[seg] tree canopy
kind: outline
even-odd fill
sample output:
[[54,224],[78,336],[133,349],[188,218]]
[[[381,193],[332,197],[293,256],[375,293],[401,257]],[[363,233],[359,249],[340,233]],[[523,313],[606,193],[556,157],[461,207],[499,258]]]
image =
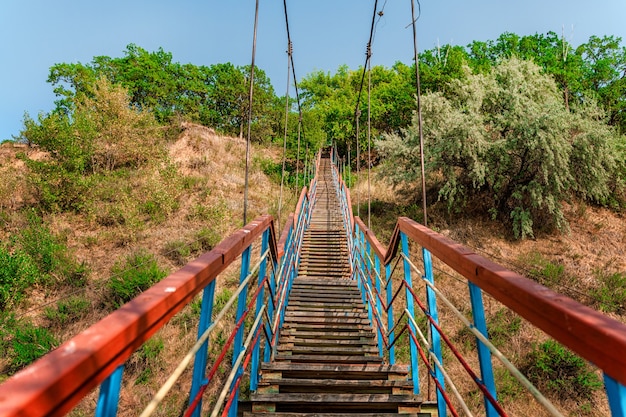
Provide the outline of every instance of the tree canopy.
[[[91,63],[60,63],[51,67],[48,80],[59,98],[56,112],[71,113],[72,98],[80,94],[92,96],[96,80],[105,77],[112,83],[121,85],[128,91],[130,104],[137,108],[152,111],[159,122],[164,123],[176,115],[209,126],[224,134],[241,135],[248,116],[249,66],[237,67],[229,63],[200,66],[173,62],[172,55],[161,48],[154,52],[149,52],[131,43],[127,48],[123,57],[113,58],[106,56],[95,56]],[[269,79],[263,70],[257,68],[255,72],[253,132],[256,140],[266,139],[262,134],[268,134],[267,129],[271,125],[268,119],[272,114],[272,109],[275,104],[275,94]],[[275,132],[269,132],[270,137]]]
[[[452,80],[446,88],[447,94],[432,92],[423,97],[424,140],[427,153],[426,171],[433,181],[440,179],[439,198],[446,202],[450,210],[461,210],[472,204],[511,224],[517,238],[531,237],[536,228],[556,227],[562,229],[567,228],[560,202],[573,196],[594,202],[607,203],[611,194],[611,185],[616,179],[618,135],[604,122],[603,113],[591,100],[571,113],[566,107],[554,80],[533,62],[512,57],[505,59],[485,73],[465,67],[464,78]],[[402,134],[388,134],[377,144],[385,159],[385,173],[395,184],[414,183],[419,177],[419,138],[416,119]]]
[[[624,158],[626,123],[626,50],[617,36],[593,37],[576,48],[554,32],[522,36],[506,32],[495,40],[475,41],[466,46],[445,45],[420,53],[419,65],[424,104],[429,170],[441,176],[439,195],[451,208],[464,205],[476,195],[486,194],[486,208],[495,216],[512,222],[518,237],[531,236],[535,228],[545,226],[566,227],[560,208],[561,200],[572,196],[602,204],[616,204],[626,176]],[[112,169],[120,164],[139,163],[130,151],[124,157],[125,131],[102,132],[114,125],[114,117],[133,119],[138,123],[151,114],[150,126],[182,119],[208,126],[223,134],[242,136],[248,117],[249,67],[223,63],[204,66],[177,63],[164,49],[151,52],[131,43],[120,57],[97,56],[89,63],[60,63],[51,67],[48,79],[58,97],[55,110],[35,120],[27,115],[22,137],[51,151],[66,174]],[[375,65],[364,79],[363,67],[355,70],[341,65],[335,73],[316,71],[299,80],[302,115],[297,110],[293,98],[277,96],[264,70],[255,69],[252,140],[281,142],[286,122],[288,156],[294,156],[299,132],[303,133],[301,148],[317,149],[321,144],[335,142],[344,156],[350,150],[352,163],[358,145],[363,152],[367,147],[367,120],[371,120],[371,139],[383,139],[375,150],[388,160],[383,162],[405,168],[388,171],[389,178],[396,184],[413,182],[420,173],[415,138],[416,66],[397,62],[390,68]],[[109,119],[98,116],[98,111],[114,115]],[[115,157],[106,154],[115,148]]]

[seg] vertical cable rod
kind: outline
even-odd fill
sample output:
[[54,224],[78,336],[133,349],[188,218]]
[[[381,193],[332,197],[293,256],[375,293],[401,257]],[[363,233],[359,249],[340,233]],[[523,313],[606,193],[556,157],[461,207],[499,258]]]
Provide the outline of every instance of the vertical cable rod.
[[287,80],[285,100],[286,100],[285,107],[285,122],[284,131],[283,152],[282,161],[281,182],[279,198],[279,203],[277,216],[278,218],[278,223],[280,226],[283,195],[284,181],[285,177],[286,161],[286,150],[289,114],[289,93],[291,70],[291,62],[292,44],[288,41],[288,47],[287,52],[288,56],[287,63]]
[[360,195],[359,184],[360,180],[359,176],[360,172],[360,155],[359,132],[359,121],[361,114],[360,109],[357,109],[356,116],[356,174],[357,172],[355,185],[356,189],[357,203],[357,216],[360,217]]
[[371,45],[368,45],[368,124],[367,129],[368,151],[367,183],[368,205],[368,227],[371,231],[371,171],[371,105],[371,56],[372,54]]
[[422,122],[421,99],[421,91],[419,67],[419,59],[417,42],[415,10],[415,0],[411,0],[412,24],[414,55],[416,74],[417,105],[418,109],[418,124],[420,148],[420,156],[422,188],[423,224],[427,227],[427,213],[426,190],[424,159],[424,146]]
[[248,194],[249,182],[249,174],[251,139],[252,108],[253,100],[254,78],[255,61],[257,37],[258,20],[259,4],[259,0],[256,0],[255,15],[253,38],[252,56],[251,60],[250,79],[249,98],[248,121],[246,149],[245,183],[244,190],[243,224],[245,226],[247,222]]
[[295,90],[299,116],[298,123],[298,146],[296,166],[296,194],[298,191],[299,162],[300,154],[300,146],[301,136],[303,135],[302,116],[302,111],[297,79],[295,71],[295,67],[293,59],[293,48],[290,34],[289,23],[286,0],[283,0],[285,20],[288,42],[291,48],[291,53],[289,56],[291,63],[291,67],[294,83]]
[[[361,114],[360,107],[361,97],[366,73],[371,55],[371,46],[374,33],[378,4],[378,0],[375,0],[371,24],[369,39],[367,45],[366,59],[361,78],[355,111],[356,133],[357,181],[357,216],[360,216],[360,192],[358,188],[360,169],[360,157],[359,134],[359,119]],[[370,128],[369,117],[369,103],[368,106],[368,133]],[[368,209],[368,224],[369,222],[369,207]],[[368,184],[369,182],[369,175],[368,177]]]
[[302,115],[300,111],[299,116],[298,128],[297,143],[297,148],[296,169],[296,194],[298,193],[299,183],[299,169],[300,155],[301,133],[302,119]]

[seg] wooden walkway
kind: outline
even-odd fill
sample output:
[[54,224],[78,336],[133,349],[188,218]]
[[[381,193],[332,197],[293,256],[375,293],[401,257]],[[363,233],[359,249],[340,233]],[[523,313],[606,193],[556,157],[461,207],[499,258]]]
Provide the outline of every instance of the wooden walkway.
[[291,417],[314,416],[418,416],[422,398],[413,394],[411,382],[407,378],[408,366],[387,365],[378,354],[376,337],[355,281],[351,279],[351,274],[345,230],[343,225],[329,159],[322,159],[316,199],[309,228],[305,233],[299,268],[290,296],[276,356],[272,362],[262,364],[262,378],[257,391],[251,395],[252,412],[245,412],[243,416],[268,416]]

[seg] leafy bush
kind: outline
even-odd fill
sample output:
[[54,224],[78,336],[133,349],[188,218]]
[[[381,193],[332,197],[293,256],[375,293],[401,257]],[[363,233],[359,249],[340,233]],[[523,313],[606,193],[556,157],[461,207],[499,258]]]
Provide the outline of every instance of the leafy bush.
[[115,305],[119,307],[150,287],[167,275],[167,272],[159,267],[155,257],[151,254],[144,251],[140,251],[127,257],[123,262],[119,261],[115,263],[111,270],[112,276],[108,284],[112,300]]
[[90,163],[92,171],[110,171],[123,167],[138,167],[152,160],[158,160],[165,152],[161,142],[162,135],[154,117],[151,113],[137,110],[129,105],[129,99],[127,91],[122,86],[111,84],[105,77],[96,81],[93,95],[78,95],[76,101],[76,109],[74,117],[84,123],[84,131],[90,132],[92,136],[93,150]]
[[[532,62],[511,58],[492,68],[488,74],[472,74],[468,68],[466,78],[451,81],[445,98],[440,92],[423,96],[423,125],[427,170],[433,181],[439,181],[439,198],[447,202],[448,209],[461,211],[472,201],[481,201],[479,209],[511,224],[516,238],[532,237],[535,230],[555,227],[564,231],[567,227],[560,202],[573,194],[582,199],[605,204],[612,196],[610,187],[617,173],[617,136],[605,123],[601,112],[590,99],[570,112],[566,108],[553,80]],[[382,172],[395,184],[411,184],[420,178],[419,140],[416,118],[413,125],[401,135],[387,135],[377,146],[387,160]]]
[[175,240],[167,243],[164,248],[164,255],[174,262],[179,265],[185,265],[191,255],[191,249],[185,241],[181,240]]
[[520,257],[522,263],[529,266],[530,270],[530,277],[536,280],[542,284],[552,288],[565,285],[573,278],[565,273],[564,266],[553,262],[548,259],[540,253],[535,251],[529,253]]
[[192,256],[196,256],[212,249],[220,242],[221,238],[220,234],[216,230],[206,227],[197,231],[194,235],[193,240],[189,242],[184,240],[174,240],[167,243],[164,248],[164,255],[179,265],[183,265],[187,263]]
[[538,345],[527,355],[526,361],[528,365],[522,370],[533,383],[543,392],[560,399],[568,398],[575,399],[591,399],[594,391],[603,387],[600,379],[584,360],[553,340],[549,340]]
[[43,223],[42,219],[33,212],[28,213],[28,226],[22,230],[16,238],[19,245],[22,249],[36,264],[40,272],[47,274],[57,270],[64,259],[65,252],[66,248],[58,242],[47,227]]
[[24,227],[15,235],[11,237],[10,244],[0,245],[0,311],[20,301],[29,287],[36,285],[52,286],[60,283],[76,287],[85,285],[88,272],[85,264],[78,264],[70,255],[67,248],[58,237],[54,236],[39,217],[31,211],[28,215],[28,225]]
[[88,272],[86,265],[77,263],[71,256],[66,246],[58,237],[54,235],[35,212],[28,212],[28,226],[24,228],[14,237],[15,243],[32,261],[36,266],[39,273],[37,283],[47,283],[52,284],[62,282],[78,288],[85,285]]
[[59,301],[55,307],[47,307],[44,311],[45,316],[52,323],[58,326],[63,326],[77,321],[85,317],[91,307],[91,303],[83,297],[77,296],[73,296],[67,299]]
[[47,329],[39,327],[27,322],[22,321],[18,323],[12,331],[12,340],[11,344],[12,350],[9,354],[10,361],[9,368],[11,372],[16,372],[47,353],[59,343]]
[[253,162],[256,166],[257,162],[260,167],[262,172],[277,184],[281,184],[282,172],[282,163],[277,163],[272,160],[268,158],[255,158]]
[[162,338],[158,337],[153,337],[145,342],[137,352],[134,358],[133,357],[135,365],[140,372],[135,381],[135,384],[143,384],[147,383],[152,375],[155,368],[160,368],[162,364],[158,360],[159,356],[164,348],[164,343]]
[[207,251],[212,249],[221,241],[221,237],[219,233],[214,229],[210,228],[203,228],[194,234],[195,240],[192,245],[193,250],[197,253]]
[[493,344],[498,347],[505,346],[519,331],[521,327],[521,318],[508,308],[504,308],[499,310],[493,315],[489,317],[487,323],[488,335]]
[[167,219],[168,216],[176,211],[179,207],[179,197],[183,182],[174,165],[170,165],[158,171],[158,175],[154,175],[150,180],[140,186],[138,192],[133,191],[139,203],[139,209],[140,213],[148,217],[149,220],[159,223]]
[[22,251],[17,250],[12,253],[5,247],[0,246],[0,311],[4,310],[8,307],[20,301],[24,295],[25,290],[36,282],[38,278],[38,270],[32,259]]
[[591,296],[596,299],[599,305],[599,309],[605,312],[618,312],[626,309],[626,273],[607,273],[599,269],[595,274],[600,287],[591,289]]
[[125,167],[138,167],[165,154],[161,132],[152,114],[129,106],[127,91],[119,85],[113,85],[105,78],[95,80],[91,90],[73,96],[68,104],[47,115],[40,114],[36,121],[26,114],[21,139],[28,143],[37,145],[49,154],[49,158],[34,161],[21,154],[30,170],[29,180],[37,192],[42,207],[49,211],[80,211],[84,209],[95,179],[94,173],[110,171]]

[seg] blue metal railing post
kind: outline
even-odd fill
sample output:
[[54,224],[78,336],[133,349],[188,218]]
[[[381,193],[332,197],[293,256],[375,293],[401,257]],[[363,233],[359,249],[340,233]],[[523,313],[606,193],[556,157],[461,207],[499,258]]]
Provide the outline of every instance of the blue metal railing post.
[[[379,277],[380,277],[380,260],[378,254],[374,253],[374,259],[375,263],[374,270],[375,285],[377,297],[376,298],[376,305],[378,316],[381,321],[382,326],[383,310],[381,300],[381,285]],[[382,337],[382,329],[378,326],[378,337],[379,355],[382,357],[384,353],[384,341]]]
[[[441,336],[435,327],[431,322],[430,326],[431,330],[431,351],[443,366],[441,348]],[[434,291],[430,286],[426,286],[426,292],[428,308],[428,312],[433,321],[438,324],[438,314],[436,300],[436,295]],[[424,270],[424,278],[429,282],[434,285],[434,278],[432,264],[432,258],[430,252],[424,248],[422,249]],[[438,417],[446,417],[446,405],[445,400],[441,391],[437,388]],[[443,375],[440,369],[434,366],[434,376],[439,382],[442,388],[445,389]]]
[[388,336],[389,343],[391,346],[389,349],[389,360],[391,365],[395,364],[395,344],[393,344],[395,338],[395,334],[393,330],[394,324],[394,316],[392,303],[393,297],[393,284],[391,278],[391,265],[385,265],[385,278],[387,282],[386,289],[387,317],[387,321],[388,329],[391,330]]
[[[472,282],[468,281],[469,290],[474,326],[484,337],[488,339],[488,334],[483,302],[482,290]],[[491,353],[487,347],[483,342],[476,338],[479,362],[480,366],[482,381],[493,398],[497,399],[495,382],[491,358]],[[484,400],[487,417],[496,417],[498,413],[490,401],[485,396]]]
[[[205,376],[205,372],[209,342],[207,338],[194,358],[194,366],[190,394],[189,405],[191,405],[198,393],[202,385],[207,383]],[[203,292],[200,316],[198,327],[198,340],[202,335],[210,326],[214,302],[215,279],[205,287]],[[200,398],[199,402],[192,415],[194,417],[199,417],[202,406],[202,399]]]
[[362,257],[361,238],[361,231],[359,226],[355,223],[355,257],[356,265],[355,270],[356,274],[357,286],[361,295],[362,300],[363,304],[367,307],[367,299],[366,299],[362,281],[359,276],[359,273],[364,273]]
[[[271,327],[269,323],[267,324],[268,332],[272,337],[272,343],[278,340],[278,334],[283,325],[284,315],[284,305],[281,306],[281,300],[282,294],[286,289],[288,283],[291,266],[291,258],[293,242],[294,227],[293,223],[287,233],[287,237],[285,243],[283,256],[275,290],[273,291],[275,295],[276,308],[279,309],[273,314],[278,315],[279,326],[276,330],[276,334],[272,334],[273,329]],[[269,361],[272,355],[276,354],[277,347],[277,343],[272,345],[269,353],[266,347],[264,360]],[[288,293],[285,296],[285,303],[288,298]],[[274,315],[269,317],[275,317]]]
[[[295,249],[294,250],[295,244],[294,237],[296,230],[294,226],[292,225],[288,234],[285,246],[285,259],[281,271],[280,282],[278,291],[280,292],[287,291],[285,295],[285,303],[281,309],[281,310],[276,313],[279,314],[279,327],[277,332],[281,329],[284,322],[284,313],[285,305],[288,300],[288,290],[293,272],[293,261]],[[276,350],[277,346],[273,346],[273,350]],[[295,218],[294,222],[298,220]],[[275,339],[276,335],[274,335]]]
[[[420,389],[419,382],[418,353],[417,346],[413,338],[410,338],[411,368],[411,373],[414,390],[414,394],[420,394]],[[407,287],[406,292],[406,307],[409,314],[413,317],[415,317],[414,300],[411,292]],[[403,261],[404,271],[404,279],[409,287],[412,288],[411,266],[406,257]],[[408,258],[410,255],[407,235],[403,232],[401,232],[401,241],[402,253]],[[418,334],[410,319],[408,324],[413,333],[414,334]]]
[[373,296],[372,276],[372,269],[368,258],[369,252],[369,242],[365,239],[365,235],[362,230],[359,235],[360,245],[360,251],[361,255],[363,276],[364,282],[363,289],[363,293],[368,313],[368,318],[370,323],[375,326],[374,316],[375,314],[375,301],[367,297],[367,288],[369,288],[371,293],[370,295]]
[[[258,385],[259,375],[258,368],[259,370],[259,357],[261,338],[259,338],[255,344],[253,349],[250,376],[250,391],[256,391]],[[266,255],[261,261],[259,269],[259,276],[258,283],[260,287],[256,305],[255,318],[258,316],[261,309],[265,303],[264,298],[264,284],[263,282],[267,273],[267,256],[271,255]],[[269,246],[269,236],[270,228],[264,231],[262,238],[261,250],[261,254],[264,254],[267,250]],[[272,301],[268,299],[268,308]],[[271,311],[269,316],[271,318]]]
[[618,382],[614,379],[609,376],[605,373],[604,378],[605,388],[607,395],[612,417],[626,417],[626,387]]
[[100,389],[99,397],[95,413],[95,417],[112,417],[116,416],[118,407],[124,365],[119,365],[109,377],[102,382]]
[[[242,324],[235,334],[233,349],[232,365],[234,366],[240,353],[243,349],[244,326]],[[250,261],[252,246],[251,244],[242,254],[241,259],[240,283],[246,279],[250,271]],[[248,286],[245,286],[238,297],[237,313],[235,319],[235,323],[238,323],[246,310]],[[236,417],[237,414],[239,389],[234,394],[232,404],[228,412],[229,417]],[[244,370],[240,369],[237,372],[235,380],[236,380]]]

